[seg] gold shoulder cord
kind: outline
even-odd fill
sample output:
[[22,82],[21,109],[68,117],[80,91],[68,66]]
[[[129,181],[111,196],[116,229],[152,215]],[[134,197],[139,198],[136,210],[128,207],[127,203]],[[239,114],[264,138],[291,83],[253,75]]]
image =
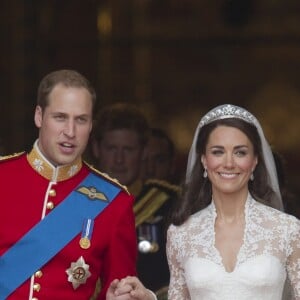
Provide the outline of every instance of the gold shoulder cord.
[[148,180],[145,185],[154,184],[148,190],[144,196],[134,205],[134,211],[136,218],[136,227],[140,225],[151,218],[156,212],[170,197],[170,193],[167,191],[179,194],[180,190],[180,186],[173,185],[165,181],[159,180],[153,180]]
[[167,193],[154,187],[152,188],[147,193],[147,194],[134,205],[134,211],[136,218],[135,216],[136,227],[140,225],[153,216],[158,209],[168,200],[169,196]]
[[119,187],[127,192],[127,194],[130,194],[126,186],[121,184],[117,179],[111,177],[107,174],[100,171],[93,166],[88,163],[85,160],[85,163],[92,171],[108,180],[109,181],[119,186]]
[[8,155],[0,156],[0,161],[1,161],[10,160],[8,159],[14,158],[20,156],[24,153],[24,151],[22,152],[15,153]]

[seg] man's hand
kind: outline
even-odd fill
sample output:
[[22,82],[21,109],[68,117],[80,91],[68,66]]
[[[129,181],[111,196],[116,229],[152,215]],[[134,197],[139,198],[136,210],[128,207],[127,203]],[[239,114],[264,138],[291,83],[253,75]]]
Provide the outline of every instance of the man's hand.
[[144,287],[144,286],[137,277],[127,276],[129,277],[124,278],[121,280],[115,279],[117,280],[112,281],[106,295],[106,300],[154,300],[157,298],[156,297],[153,292],[152,292]]

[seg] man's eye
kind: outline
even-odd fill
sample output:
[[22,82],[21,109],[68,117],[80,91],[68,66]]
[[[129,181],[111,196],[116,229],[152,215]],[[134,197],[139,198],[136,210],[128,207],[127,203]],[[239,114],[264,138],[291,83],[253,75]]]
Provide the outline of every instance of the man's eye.
[[87,122],[87,118],[81,117],[79,117],[78,120],[79,123],[86,123]]
[[64,120],[65,118],[65,116],[61,115],[57,115],[53,117],[57,120]]

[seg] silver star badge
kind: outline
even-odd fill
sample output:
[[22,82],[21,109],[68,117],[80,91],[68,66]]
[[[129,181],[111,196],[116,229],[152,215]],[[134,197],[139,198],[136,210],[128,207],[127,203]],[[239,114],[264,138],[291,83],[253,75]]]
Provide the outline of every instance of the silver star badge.
[[66,272],[68,275],[68,281],[72,283],[73,288],[76,289],[82,284],[85,284],[87,279],[88,278],[92,275],[91,274],[89,271],[89,265],[85,263],[85,261],[83,257],[81,256],[76,262],[72,262],[70,268],[67,269]]

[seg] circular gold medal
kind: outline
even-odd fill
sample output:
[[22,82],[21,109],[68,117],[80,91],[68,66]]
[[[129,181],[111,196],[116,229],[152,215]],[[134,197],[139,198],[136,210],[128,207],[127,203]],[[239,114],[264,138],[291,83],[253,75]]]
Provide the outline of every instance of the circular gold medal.
[[81,248],[83,249],[87,249],[89,248],[91,244],[89,239],[88,237],[84,237],[80,239],[79,243]]
[[156,242],[152,242],[151,247],[151,252],[154,253],[158,251],[159,250],[159,246]]

